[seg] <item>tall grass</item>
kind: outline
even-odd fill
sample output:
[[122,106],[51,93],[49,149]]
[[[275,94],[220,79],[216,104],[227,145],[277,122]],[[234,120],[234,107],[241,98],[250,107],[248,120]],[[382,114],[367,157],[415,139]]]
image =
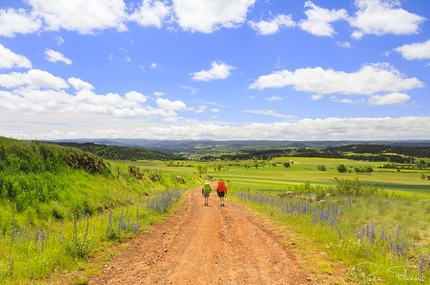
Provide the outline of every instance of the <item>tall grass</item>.
[[24,284],[35,283],[49,277],[54,271],[74,271],[85,268],[87,260],[98,252],[148,229],[150,225],[161,222],[162,218],[179,198],[184,188],[188,188],[200,183],[200,178],[195,174],[181,174],[164,171],[154,171],[112,161],[108,162],[92,155],[78,150],[35,142],[25,142],[0,138],[0,284]]
[[350,279],[363,284],[369,283],[380,284],[421,284],[430,282],[430,236],[428,232],[430,225],[430,214],[428,204],[428,200],[404,198],[388,194],[376,186],[364,184],[357,180],[350,180],[338,179],[338,185],[334,187],[314,186],[307,183],[300,185],[294,186],[292,190],[284,193],[268,191],[234,189],[238,200],[248,206],[263,212],[268,213],[280,223],[293,229],[301,236],[311,240],[319,249],[327,252],[336,260],[346,264],[349,268]]

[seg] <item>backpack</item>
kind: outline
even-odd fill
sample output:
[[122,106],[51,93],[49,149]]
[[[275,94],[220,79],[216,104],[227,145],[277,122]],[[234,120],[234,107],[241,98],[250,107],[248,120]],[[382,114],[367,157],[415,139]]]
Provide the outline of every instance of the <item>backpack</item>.
[[207,194],[209,194],[211,191],[210,185],[209,184],[205,184],[202,189],[202,193]]
[[218,182],[217,191],[218,192],[227,192],[227,188],[224,182],[224,180],[223,182],[222,180]]

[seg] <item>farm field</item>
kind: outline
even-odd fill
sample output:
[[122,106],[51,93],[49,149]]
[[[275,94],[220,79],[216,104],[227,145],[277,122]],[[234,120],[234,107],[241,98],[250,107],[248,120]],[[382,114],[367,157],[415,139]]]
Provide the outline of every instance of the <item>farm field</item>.
[[[152,161],[141,161],[133,162],[134,165],[144,168],[185,172],[196,172],[196,166],[201,165],[207,167],[207,171],[206,175],[216,178],[222,178],[230,180],[237,187],[248,187],[251,185],[255,188],[267,189],[283,191],[288,189],[293,185],[301,184],[308,182],[313,185],[334,186],[338,183],[335,178],[350,179],[357,179],[364,183],[374,184],[382,188],[386,191],[406,194],[430,196],[430,180],[422,179],[422,173],[427,176],[430,175],[430,170],[415,170],[403,169],[399,172],[392,169],[379,168],[384,164],[379,162],[358,161],[343,159],[310,158],[298,157],[285,157],[283,158],[275,158],[269,162],[263,161],[257,161],[258,167],[255,167],[256,162],[252,161],[242,161],[238,162],[222,161],[199,162],[193,161],[177,161],[172,162]],[[354,172],[354,167],[363,167],[370,166],[374,169],[371,174],[358,174]],[[344,164],[352,172],[340,173],[337,170],[338,164]],[[317,165],[325,165],[326,171],[317,170]],[[284,162],[290,162],[290,167],[286,169],[283,165]]]

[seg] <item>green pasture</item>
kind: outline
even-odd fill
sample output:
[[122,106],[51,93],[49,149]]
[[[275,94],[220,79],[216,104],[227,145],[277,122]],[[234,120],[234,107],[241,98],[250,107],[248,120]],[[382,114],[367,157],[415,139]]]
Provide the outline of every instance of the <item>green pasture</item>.
[[[214,179],[221,178],[232,181],[236,187],[277,190],[282,191],[290,189],[292,186],[308,182],[313,185],[330,186],[334,186],[338,183],[335,178],[348,179],[352,180],[359,179],[362,183],[374,184],[382,188],[386,191],[406,195],[430,195],[430,180],[420,178],[423,172],[425,176],[430,175],[430,170],[418,170],[404,169],[398,170],[381,168],[386,162],[373,162],[342,159],[312,158],[302,157],[283,157],[265,161],[258,160],[235,161],[173,161],[168,162],[162,161],[136,161],[131,163],[142,168],[156,169],[164,171],[181,172],[197,172],[198,165],[207,167],[207,172],[202,174],[214,178]],[[373,170],[372,174],[355,174],[354,167],[372,166]],[[338,164],[343,164],[348,168],[348,173],[338,173],[337,168]],[[317,169],[317,165],[324,165],[327,171],[321,171]],[[282,165],[286,162],[290,163],[290,167],[286,168]]]

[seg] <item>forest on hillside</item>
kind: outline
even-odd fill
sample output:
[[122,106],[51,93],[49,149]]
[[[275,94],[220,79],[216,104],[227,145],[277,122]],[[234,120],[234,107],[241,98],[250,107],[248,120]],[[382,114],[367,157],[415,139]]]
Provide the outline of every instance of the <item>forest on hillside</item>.
[[136,147],[130,147],[110,145],[99,144],[88,142],[83,143],[71,142],[58,142],[54,143],[56,144],[69,147],[77,148],[83,151],[91,153],[105,159],[118,160],[184,160],[185,158],[181,156],[162,152],[154,150],[152,150]]

